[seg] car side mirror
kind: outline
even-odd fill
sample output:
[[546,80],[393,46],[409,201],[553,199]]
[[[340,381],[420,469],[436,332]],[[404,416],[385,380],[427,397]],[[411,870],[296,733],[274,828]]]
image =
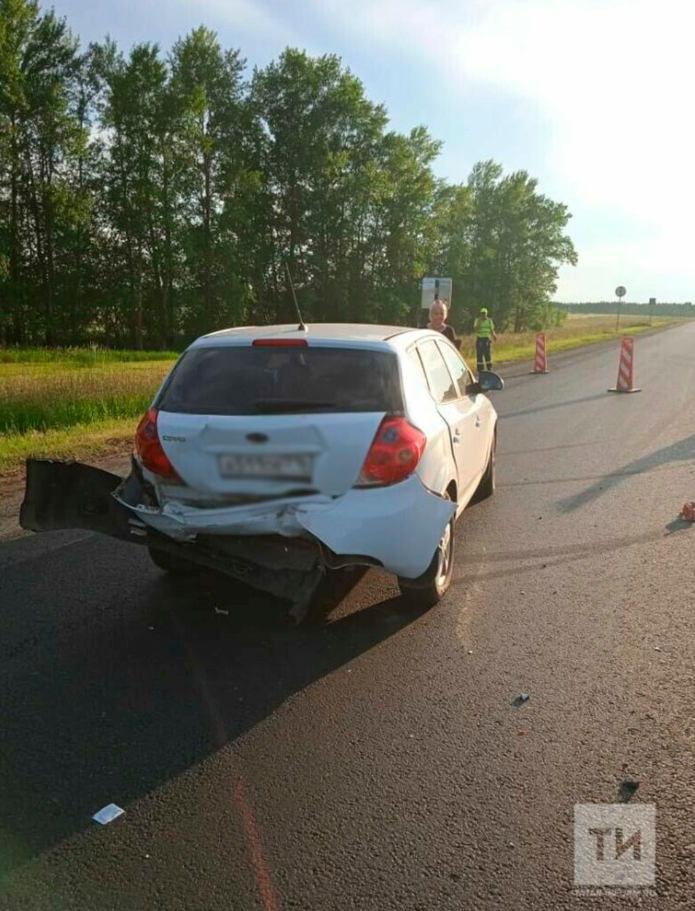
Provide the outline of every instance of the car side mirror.
[[504,389],[504,381],[499,375],[491,371],[481,371],[477,382],[469,384],[466,388],[466,394],[472,395],[494,391],[500,391]]

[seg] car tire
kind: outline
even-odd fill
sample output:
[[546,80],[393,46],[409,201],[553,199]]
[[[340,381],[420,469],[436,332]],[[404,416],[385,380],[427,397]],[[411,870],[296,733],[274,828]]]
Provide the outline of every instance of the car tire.
[[[452,582],[454,565],[456,513],[448,523],[438,547],[427,570],[419,577],[415,579],[398,578],[399,585],[403,598],[411,605],[424,610],[434,606],[441,601],[447,592]],[[451,499],[447,492],[445,499]]]
[[173,575],[182,576],[189,576],[197,574],[201,571],[200,567],[194,563],[154,547],[147,547],[151,561],[160,569]]
[[496,487],[496,457],[497,433],[495,430],[488,463],[486,469],[475,495],[475,501],[478,502],[488,498],[494,494]]

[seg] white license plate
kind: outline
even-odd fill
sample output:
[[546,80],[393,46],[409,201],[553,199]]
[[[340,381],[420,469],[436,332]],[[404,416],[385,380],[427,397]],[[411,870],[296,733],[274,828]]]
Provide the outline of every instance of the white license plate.
[[219,457],[220,474],[226,478],[255,478],[306,480],[312,480],[313,456],[309,454],[225,454]]

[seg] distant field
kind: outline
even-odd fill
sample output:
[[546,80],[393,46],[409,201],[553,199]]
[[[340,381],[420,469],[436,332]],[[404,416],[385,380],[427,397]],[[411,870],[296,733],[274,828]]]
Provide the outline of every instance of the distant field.
[[[0,475],[19,473],[28,456],[93,459],[115,449],[121,451],[132,438],[136,424],[177,356],[174,352],[109,351],[97,349],[0,349]],[[615,338],[615,318],[610,316],[570,316],[565,325],[546,331],[548,354]],[[535,332],[517,334],[507,333],[500,335],[493,352],[495,363],[533,359],[535,347]],[[648,321],[626,316],[621,322],[621,335],[639,333],[673,322],[667,319],[655,320],[652,328]],[[475,361],[474,340],[467,335],[463,340],[462,353],[473,367]]]

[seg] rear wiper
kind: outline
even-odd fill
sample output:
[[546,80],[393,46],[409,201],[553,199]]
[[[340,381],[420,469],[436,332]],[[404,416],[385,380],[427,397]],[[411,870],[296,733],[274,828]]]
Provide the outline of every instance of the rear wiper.
[[255,401],[254,405],[259,412],[264,413],[302,412],[307,411],[320,410],[328,408],[336,408],[336,403],[327,401],[315,401],[299,399],[291,399],[276,398],[272,399],[260,399]]

